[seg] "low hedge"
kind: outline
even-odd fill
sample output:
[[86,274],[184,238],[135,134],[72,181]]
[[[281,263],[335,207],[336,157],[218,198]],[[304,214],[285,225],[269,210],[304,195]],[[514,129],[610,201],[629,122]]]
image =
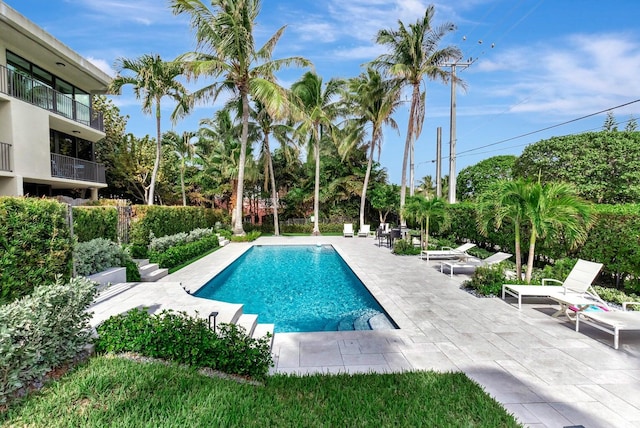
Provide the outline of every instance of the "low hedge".
[[113,206],[104,206],[86,207],[73,207],[73,213],[74,235],[79,242],[87,242],[97,238],[102,238],[117,242],[117,233],[118,215],[117,208]]
[[41,378],[48,372],[77,356],[90,339],[89,314],[86,310],[92,302],[95,294],[95,284],[85,278],[76,278],[65,284],[60,278],[55,284],[36,287],[31,295],[0,307],[0,400],[0,404],[6,403],[12,395],[30,382]]
[[135,282],[140,281],[140,276],[137,264],[133,260],[127,251],[121,246],[107,239],[97,238],[90,241],[76,244],[74,251],[74,257],[76,272],[77,275],[88,276],[108,269],[114,267],[126,267],[126,276],[128,282]]
[[192,317],[183,312],[163,311],[156,315],[149,314],[146,310],[136,308],[126,313],[109,318],[97,328],[98,338],[95,344],[97,353],[111,353],[134,352],[150,357],[164,359],[197,367],[207,367],[227,373],[248,376],[258,379],[265,379],[273,362],[270,347],[270,335],[260,339],[254,339],[248,336],[243,327],[232,324],[221,324],[216,332],[210,329],[207,320],[197,317]]
[[170,269],[182,264],[211,250],[219,247],[219,241],[217,235],[214,234],[193,242],[188,243],[171,247],[161,252],[153,251],[149,251],[149,258],[152,263],[158,263],[160,267]]

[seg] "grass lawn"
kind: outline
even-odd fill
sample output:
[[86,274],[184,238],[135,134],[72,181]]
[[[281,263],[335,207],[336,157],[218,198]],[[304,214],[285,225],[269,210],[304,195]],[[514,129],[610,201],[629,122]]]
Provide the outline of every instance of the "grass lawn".
[[222,426],[281,427],[390,427],[518,427],[516,421],[496,402],[483,392],[479,386],[460,373],[437,374],[432,372],[417,372],[377,375],[373,374],[328,376],[318,375],[300,377],[279,375],[270,377],[262,387],[204,376],[191,369],[154,363],[142,363],[120,358],[95,357],[62,378],[10,407],[0,418],[1,426],[58,427],[213,427]]

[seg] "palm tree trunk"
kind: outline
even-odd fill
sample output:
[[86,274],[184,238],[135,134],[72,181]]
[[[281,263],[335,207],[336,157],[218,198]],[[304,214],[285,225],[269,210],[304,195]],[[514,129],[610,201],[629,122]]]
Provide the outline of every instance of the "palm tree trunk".
[[515,222],[514,226],[515,230],[515,251],[516,271],[517,279],[520,281],[522,278],[522,262],[521,255],[520,232],[520,226],[519,222]]
[[315,142],[314,152],[315,162],[315,176],[314,199],[314,222],[313,235],[316,236],[320,235],[319,226],[319,198],[320,176],[320,143],[318,137]]
[[530,238],[529,252],[528,256],[527,267],[525,278],[526,283],[530,283],[532,274],[535,254],[535,246],[537,234],[536,234],[535,230],[532,230]]
[[361,197],[360,214],[360,228],[365,222],[364,217],[364,213],[366,201],[366,195],[372,167],[373,156],[374,156],[377,139],[377,131],[375,128],[372,132],[372,137],[369,156],[367,168],[365,175]]
[[161,119],[160,104],[160,100],[158,97],[156,100],[156,114],[157,136],[156,153],[154,165],[152,173],[148,199],[147,204],[150,205],[154,205],[154,196],[156,181],[157,176],[160,162],[161,154]]
[[241,89],[242,109],[242,122],[241,147],[238,170],[238,178],[236,200],[236,207],[235,222],[233,228],[234,235],[244,236],[245,234],[243,227],[243,202],[244,180],[244,171],[246,159],[246,152],[248,136],[249,107],[248,102],[249,102],[246,89]]
[[273,166],[273,163],[270,151],[268,133],[265,137],[265,156],[267,157],[267,161],[269,176],[271,182],[272,194],[273,215],[274,223],[274,235],[279,236],[278,204],[277,195],[277,191]]
[[413,144],[414,129],[415,123],[415,119],[419,93],[419,85],[416,89],[414,85],[410,110],[410,114],[408,122],[408,127],[403,157],[400,200],[400,217],[401,225],[406,226],[406,221],[402,214],[406,199],[407,176],[407,164],[410,150]]
[[187,206],[186,199],[186,195],[184,179],[185,165],[185,163],[184,156],[181,161],[181,171],[180,169],[181,174],[180,179],[181,177],[181,188],[182,194],[183,206]]

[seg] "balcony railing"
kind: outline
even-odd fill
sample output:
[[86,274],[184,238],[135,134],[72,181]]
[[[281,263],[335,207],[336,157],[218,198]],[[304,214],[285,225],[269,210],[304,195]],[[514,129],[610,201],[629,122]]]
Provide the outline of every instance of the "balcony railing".
[[106,183],[105,172],[105,168],[103,164],[93,162],[67,156],[51,153],[51,173],[52,177],[100,183]]
[[7,143],[0,142],[0,171],[5,171],[12,172],[11,163],[11,157],[10,159],[12,145]]
[[39,81],[9,69],[7,67],[0,65],[0,92],[30,103],[78,122],[100,131],[104,131],[104,124],[103,117],[101,112],[93,111],[91,107],[84,104],[63,93],[57,91],[47,86]]

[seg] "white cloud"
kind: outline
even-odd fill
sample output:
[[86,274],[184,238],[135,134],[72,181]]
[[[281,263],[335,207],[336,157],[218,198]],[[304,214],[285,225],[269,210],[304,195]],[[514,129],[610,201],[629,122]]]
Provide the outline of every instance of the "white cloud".
[[115,70],[111,67],[107,61],[103,59],[94,58],[89,56],[86,59],[101,70],[110,76],[115,76],[116,74]]

